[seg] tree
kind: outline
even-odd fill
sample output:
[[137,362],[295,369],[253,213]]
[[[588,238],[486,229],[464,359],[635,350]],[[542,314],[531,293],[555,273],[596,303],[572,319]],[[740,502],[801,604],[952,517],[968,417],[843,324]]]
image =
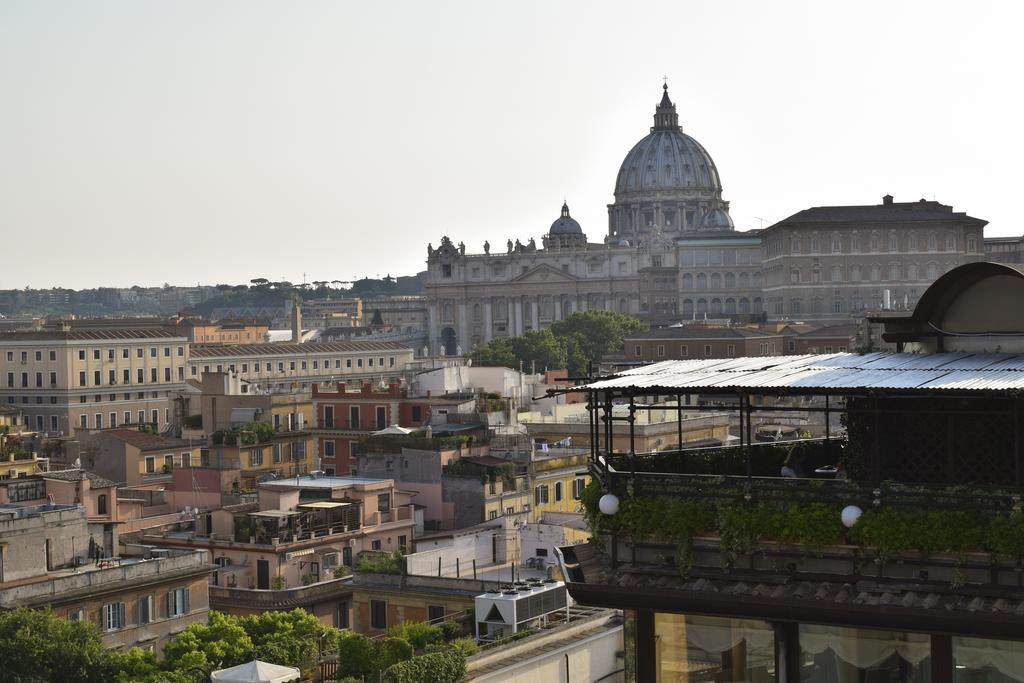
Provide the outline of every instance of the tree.
[[240,624],[252,641],[254,658],[298,668],[306,674],[315,668],[321,651],[333,651],[337,646],[341,631],[333,627],[326,626],[313,615],[301,608],[290,611],[267,611],[240,619]]
[[79,681],[87,683],[109,681],[114,678],[114,664],[110,655],[105,649],[97,625],[82,621],[72,622],[59,617],[48,611],[20,608],[0,614],[0,660],[3,664],[0,679],[28,683],[46,683],[50,681]]
[[566,368],[567,356],[565,343],[559,339],[548,329],[527,331],[524,335],[514,338],[512,342],[517,359],[522,362],[522,369],[527,372]]
[[598,363],[604,355],[620,351],[625,337],[644,328],[640,321],[630,316],[612,311],[598,310],[591,310],[583,312],[577,312],[563,320],[552,323],[549,329],[557,337],[564,340],[567,346],[569,372],[573,375],[578,375],[586,372],[588,362]]
[[376,649],[373,641],[361,634],[346,632],[339,638],[337,645],[339,667],[338,676],[365,677],[371,676],[376,666]]
[[181,669],[196,666],[208,671],[237,665],[250,660],[255,645],[237,618],[215,611],[210,611],[208,624],[196,623],[191,624],[164,647],[165,667],[171,669]]
[[517,357],[511,339],[507,337],[496,337],[487,343],[474,346],[470,353],[470,357],[474,365],[481,366],[518,367]]

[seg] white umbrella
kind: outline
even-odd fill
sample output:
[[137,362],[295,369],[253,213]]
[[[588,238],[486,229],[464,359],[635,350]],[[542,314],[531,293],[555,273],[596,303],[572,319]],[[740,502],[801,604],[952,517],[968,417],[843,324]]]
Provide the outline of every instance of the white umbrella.
[[236,666],[211,672],[211,680],[215,683],[283,683],[300,679],[301,675],[300,670],[296,668],[277,665],[256,660]]
[[394,424],[386,428],[373,432],[372,435],[409,435],[413,430],[402,427],[396,424]]

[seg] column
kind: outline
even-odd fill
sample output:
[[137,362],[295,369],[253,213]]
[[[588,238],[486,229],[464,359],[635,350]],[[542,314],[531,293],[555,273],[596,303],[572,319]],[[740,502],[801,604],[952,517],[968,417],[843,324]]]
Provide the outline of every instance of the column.
[[540,329],[539,320],[539,310],[538,301],[536,296],[532,297],[530,302],[531,306],[531,310],[532,326],[534,330]]
[[554,300],[554,320],[563,320],[562,307],[562,299],[560,295],[555,295]]
[[489,342],[493,337],[492,301],[491,296],[484,299],[484,324],[483,339],[484,343]]
[[468,353],[471,346],[471,341],[468,333],[467,314],[467,305],[465,299],[461,299],[458,305],[457,312],[458,319],[457,324],[458,335],[457,342],[457,346],[461,346],[463,353]]
[[438,320],[439,320],[438,303],[436,299],[430,303],[428,311],[428,339],[427,343],[428,349],[428,354],[433,355],[437,355],[437,345],[440,334]]
[[523,334],[522,325],[522,315],[521,302],[519,297],[511,297],[509,300],[509,315],[511,326],[511,336],[519,336]]

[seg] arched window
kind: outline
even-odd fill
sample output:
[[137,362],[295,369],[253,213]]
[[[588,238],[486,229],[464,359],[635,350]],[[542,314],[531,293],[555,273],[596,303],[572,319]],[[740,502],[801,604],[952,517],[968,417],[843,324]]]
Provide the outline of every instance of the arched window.
[[749,274],[745,272],[741,272],[739,276],[739,288],[744,289],[748,289],[750,285],[750,281]]
[[724,282],[725,288],[732,289],[736,288],[736,278],[735,273],[730,272],[725,274]]
[[711,276],[711,289],[721,289],[721,275],[718,273],[713,273]]
[[453,322],[453,307],[451,303],[443,303],[442,312],[442,318],[443,322]]
[[723,312],[722,301],[717,298],[712,298],[710,306],[710,313],[714,315],[719,315]]
[[693,289],[693,276],[689,273],[684,273],[682,277],[682,289]]
[[938,275],[938,264],[933,262],[927,264],[926,279],[930,281],[937,279]]
[[928,251],[937,251],[937,237],[933,232],[928,235],[927,247]]
[[730,297],[725,299],[725,305],[724,312],[729,315],[736,314],[737,311],[736,306],[736,300]]
[[793,315],[800,315],[802,306],[801,307],[801,302],[798,298],[790,301],[790,313]]
[[880,269],[878,265],[872,265],[870,272],[870,277],[871,281],[876,281],[880,280]]
[[800,239],[795,236],[791,238],[791,254],[798,254],[801,252],[801,248]]
[[837,266],[833,266],[831,273],[831,278],[833,282],[842,282],[842,271],[841,267]]
[[900,271],[898,263],[890,264],[889,280],[900,280]]
[[953,233],[947,233],[945,243],[945,247],[946,251],[956,251],[956,235]]
[[107,494],[99,494],[97,501],[97,515],[107,515]]
[[686,298],[682,302],[682,313],[683,317],[692,317],[694,310],[694,305],[692,299]]
[[870,240],[870,251],[875,252],[880,250],[879,239],[878,235],[876,233],[872,233]]
[[912,252],[918,249],[917,235],[913,232],[910,232],[907,238],[907,250]]
[[811,253],[819,253],[819,239],[816,234],[811,236]]
[[837,234],[833,236],[831,242],[831,249],[832,253],[840,253],[842,250],[841,241],[841,237]]
[[850,269],[850,278],[849,278],[851,282],[857,282],[861,280],[861,271],[859,265],[853,265]]
[[753,304],[751,312],[754,314],[758,314],[762,313],[763,309],[763,303],[761,297],[757,297],[753,299]]
[[907,268],[907,279],[912,281],[918,279],[919,277],[918,267],[914,264],[910,264]]
[[898,251],[898,235],[894,232],[890,233],[889,242],[889,251],[894,252]]
[[696,309],[696,314],[699,316],[705,315],[708,310],[708,304],[706,299],[702,298],[697,300]]
[[833,303],[833,313],[843,313],[843,303],[841,299],[836,299]]
[[741,314],[750,314],[750,302],[748,298],[743,297],[739,299],[739,305],[738,312]]
[[696,283],[697,289],[707,289],[707,278],[706,274],[702,273],[698,273],[696,277]]

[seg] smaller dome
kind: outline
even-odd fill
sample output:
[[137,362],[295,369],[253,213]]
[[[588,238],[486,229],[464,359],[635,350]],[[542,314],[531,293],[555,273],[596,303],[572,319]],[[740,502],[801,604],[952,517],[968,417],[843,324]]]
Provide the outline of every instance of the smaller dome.
[[708,212],[704,217],[702,221],[701,228],[707,230],[734,230],[734,224],[731,218],[727,212],[719,208],[715,208]]
[[579,235],[583,234],[582,228],[578,222],[570,216],[567,203],[564,203],[562,208],[561,215],[550,227],[549,234],[554,235]]

